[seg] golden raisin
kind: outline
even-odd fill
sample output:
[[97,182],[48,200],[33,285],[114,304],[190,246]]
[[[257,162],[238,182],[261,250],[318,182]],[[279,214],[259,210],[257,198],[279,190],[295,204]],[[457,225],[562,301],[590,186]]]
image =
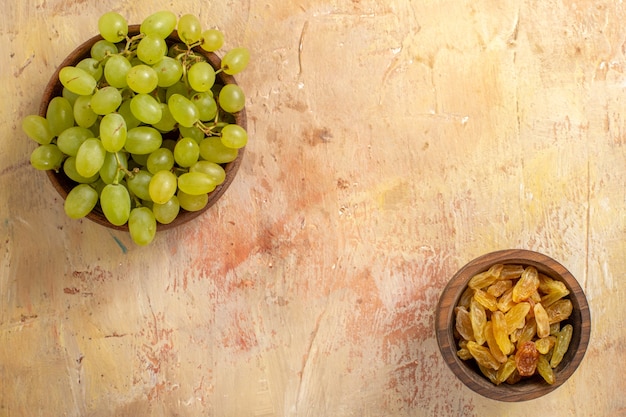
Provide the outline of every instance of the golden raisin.
[[568,299],[562,299],[557,301],[546,308],[546,313],[548,314],[550,323],[560,322],[567,319],[571,314],[573,310],[572,302]]
[[517,282],[513,288],[512,298],[514,302],[518,303],[530,298],[533,294],[537,290],[539,286],[539,282],[538,273],[535,267],[529,266],[522,273],[520,278]]
[[537,335],[540,339],[549,336],[550,332],[550,321],[548,315],[546,311],[543,307],[541,303],[539,303],[534,305],[534,314],[537,326]]
[[484,332],[484,328],[487,320],[486,313],[482,305],[475,300],[473,298],[470,304],[470,320],[473,331],[474,336],[474,340],[480,345],[485,344]]
[[507,327],[509,333],[516,329],[521,328],[525,325],[526,316],[530,310],[530,304],[526,302],[522,302],[517,304],[513,307],[505,314],[505,318]]
[[524,342],[518,349],[515,355],[515,359],[516,367],[521,377],[534,375],[536,368],[539,357],[539,353],[536,348],[535,344],[532,342]]

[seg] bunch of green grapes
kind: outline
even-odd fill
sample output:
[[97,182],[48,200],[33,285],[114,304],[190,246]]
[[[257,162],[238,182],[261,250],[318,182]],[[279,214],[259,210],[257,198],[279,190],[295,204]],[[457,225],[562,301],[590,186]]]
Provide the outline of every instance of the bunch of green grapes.
[[[118,226],[127,224],[133,241],[139,245],[148,245],[155,236],[157,223],[168,224],[175,220],[181,210],[198,211],[206,207],[209,193],[225,180],[223,165],[236,159],[248,139],[247,131],[236,123],[235,115],[245,107],[245,96],[238,84],[216,84],[216,75],[221,71],[232,76],[246,69],[250,56],[248,50],[241,47],[231,49],[221,58],[221,68],[215,69],[197,49],[215,53],[223,46],[224,36],[218,29],[203,29],[197,17],[190,14],[179,17],[168,11],[158,11],[141,22],[139,35],[129,37],[127,19],[115,12],[107,12],[99,18],[98,27],[102,39],[92,46],[89,57],[58,71],[63,93],[50,101],[45,116],[29,115],[23,119],[22,127],[26,135],[38,143],[30,158],[31,165],[38,170],[61,170],[77,184],[68,194],[64,204],[65,213],[72,219],[82,218],[95,209],[100,210],[111,224]],[[175,29],[181,42],[166,42]]]

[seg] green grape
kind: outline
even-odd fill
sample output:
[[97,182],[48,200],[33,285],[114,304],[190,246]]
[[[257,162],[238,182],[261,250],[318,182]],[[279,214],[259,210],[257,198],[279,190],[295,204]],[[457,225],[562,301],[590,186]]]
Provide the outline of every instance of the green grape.
[[220,91],[218,99],[219,104],[221,108],[225,111],[229,113],[235,113],[243,109],[245,105],[245,96],[242,90],[238,85],[234,84],[226,84]]
[[107,41],[114,43],[120,42],[126,38],[128,34],[128,24],[125,18],[118,13],[111,11],[101,15],[98,21],[98,27],[100,35]]
[[134,164],[132,165],[142,168],[146,166],[148,157],[149,157],[149,153],[145,154],[131,154],[131,157]]
[[176,141],[172,139],[164,139],[161,147],[164,148],[168,149],[173,153],[175,147]]
[[107,220],[115,226],[122,226],[127,222],[130,214],[131,204],[130,194],[125,186],[121,184],[107,184],[102,190],[100,196],[100,205]]
[[168,101],[168,106],[171,113],[175,120],[181,125],[185,127],[192,127],[199,119],[199,114],[198,110],[192,102],[187,98],[180,94],[173,94]]
[[39,170],[58,170],[61,166],[64,156],[55,144],[51,143],[49,144],[41,145],[34,149],[30,156],[30,162],[33,167]]
[[149,192],[149,185],[153,175],[149,172],[143,169],[133,173],[127,180],[127,184],[130,191],[136,196],[142,200],[147,201],[152,201]]
[[115,44],[104,39],[98,41],[93,44],[90,50],[90,56],[94,59],[106,65],[110,56],[112,56],[119,53],[118,48]]
[[99,172],[100,177],[104,183],[108,184],[121,182],[124,178],[125,174],[125,169],[128,169],[128,155],[124,152],[115,152],[117,153],[107,152],[105,156],[104,162]]
[[204,160],[199,160],[193,165],[189,168],[189,172],[201,172],[207,175],[212,179],[214,183],[218,185],[224,182],[226,175],[224,168],[220,165],[213,162],[208,161]]
[[201,42],[200,47],[205,50],[209,52],[214,52],[218,50],[223,46],[224,42],[224,36],[222,32],[216,29],[208,29],[203,32],[201,36]]
[[227,163],[235,160],[238,155],[238,150],[224,146],[220,138],[218,137],[207,137],[201,141],[199,145],[200,155],[202,159],[220,164],[223,163]]
[[162,136],[160,132],[153,127],[145,126],[141,126],[128,130],[125,147],[125,149],[132,154],[148,154],[161,147],[162,140]]
[[96,181],[90,184],[98,193],[100,196],[103,189],[107,184],[103,182],[104,181],[100,178],[99,177]]
[[242,47],[238,47],[230,50],[226,53],[222,59],[221,63],[221,67],[223,71],[227,74],[232,75],[239,73],[244,70],[247,66],[250,58],[250,54],[247,48]]
[[68,90],[67,88],[63,87],[62,92],[62,97],[66,98],[72,105],[73,107],[76,100],[79,96],[79,95]]
[[115,153],[121,150],[125,145],[127,134],[127,128],[123,116],[118,113],[109,113],[102,117],[100,124],[100,138],[103,146],[106,151]]
[[73,219],[83,218],[91,212],[98,202],[98,192],[90,186],[86,184],[79,184],[70,190],[64,202],[64,210],[67,216]]
[[127,87],[127,75],[132,67],[132,65],[126,57],[117,54],[111,56],[106,62],[104,69],[104,75],[105,79],[110,86],[121,89]]
[[188,137],[192,138],[199,144],[205,137],[205,133],[197,126],[193,126],[189,127],[179,126],[179,132],[182,138],[183,137]]
[[187,73],[188,82],[192,89],[198,92],[205,92],[210,90],[214,84],[215,80],[215,70],[208,62],[197,62],[190,67]]
[[201,172],[188,172],[181,174],[178,178],[178,188],[185,193],[191,195],[197,195],[206,194],[214,190],[217,185],[211,177]]
[[180,205],[178,199],[175,194],[170,200],[163,204],[154,203],[152,209],[155,218],[159,223],[164,224],[169,224],[176,219],[180,210]]
[[245,129],[239,125],[235,124],[228,124],[222,128],[221,133],[221,140],[224,145],[229,148],[238,149],[244,147],[247,143],[248,137],[247,133]]
[[208,203],[208,194],[192,195],[185,193],[180,189],[177,193],[178,201],[179,199],[180,208],[190,212],[199,211],[206,207]]
[[57,145],[63,153],[69,156],[76,156],[79,147],[85,140],[94,136],[90,129],[78,126],[73,126],[62,132],[57,138]]
[[95,124],[99,116],[91,109],[90,104],[91,99],[93,95],[80,95],[76,100],[73,107],[73,110],[75,122],[79,127],[89,128]]
[[128,130],[139,126],[141,123],[132,113],[130,105],[131,103],[131,99],[125,99],[122,103],[118,109],[118,113],[123,116]]
[[27,115],[22,120],[22,129],[27,136],[36,142],[43,145],[50,143],[55,135],[54,134],[47,119],[38,115]]
[[100,118],[98,117],[94,123],[89,127],[88,128],[92,133],[92,137],[98,137],[99,133]]
[[155,173],[149,183],[149,194],[153,202],[159,204],[164,204],[175,195],[177,188],[177,178],[175,174],[170,171],[160,171]]
[[169,87],[180,81],[183,74],[183,68],[182,64],[179,60],[166,56],[151,67],[156,71],[158,79],[157,86],[165,88]]
[[159,171],[164,170],[168,171],[172,169],[175,161],[173,152],[169,149],[162,147],[150,153],[146,162],[146,167],[149,172],[153,174]]
[[72,105],[67,99],[61,96],[56,96],[49,102],[46,114],[46,119],[48,120],[49,126],[53,134],[57,136],[65,130],[73,126],[75,122]]
[[164,103],[159,103],[161,110],[162,118],[156,123],[152,123],[153,127],[162,132],[169,132],[175,129],[176,125],[176,121],[171,114],[168,106]]
[[211,92],[207,91],[208,92],[201,92],[194,94],[191,98],[192,104],[193,102],[199,112],[199,120],[204,121],[210,121],[214,119],[217,114],[217,104]]
[[76,155],[76,168],[78,173],[84,177],[90,177],[98,173],[104,162],[106,151],[99,139],[95,138],[89,138],[81,144]]
[[82,69],[91,75],[96,81],[100,80],[103,74],[103,69],[100,62],[90,57],[88,57],[83,59],[76,64],[76,67]]
[[145,246],[152,242],[156,234],[156,220],[152,211],[146,207],[138,207],[133,209],[130,213],[128,221],[129,233],[134,243],[141,246]]
[[168,53],[168,48],[164,39],[156,35],[147,35],[138,42],[136,53],[139,59],[146,64],[151,65],[158,63]]
[[166,102],[167,100],[168,102],[172,95],[177,94],[179,94],[185,97],[186,97],[190,94],[190,90],[185,84],[183,81],[179,81],[177,82],[171,86],[166,88]]
[[176,143],[173,155],[176,163],[181,167],[189,167],[198,161],[199,155],[199,146],[197,142],[192,138],[182,138]]
[[76,156],[68,156],[63,163],[63,171],[67,177],[74,181],[78,183],[91,184],[99,179],[99,173],[87,178],[81,175],[77,172],[76,167]]
[[199,20],[195,15],[190,14],[186,14],[181,16],[178,22],[177,29],[178,34],[180,38],[185,44],[190,45],[195,43],[199,41],[202,33],[201,24]]
[[130,108],[133,115],[140,121],[147,124],[151,124],[158,123],[162,117],[162,110],[159,102],[152,96],[148,94],[141,93],[136,95],[131,99]]
[[129,88],[131,88],[134,92],[147,94],[153,91],[158,85],[158,77],[156,71],[150,66],[143,64],[135,65],[128,71],[126,79]]
[[189,47],[185,44],[181,42],[177,42],[169,46],[168,52],[168,56],[173,58],[177,58],[180,54],[186,53],[189,49]]
[[146,35],[154,35],[159,37],[165,39],[171,34],[176,27],[177,22],[177,18],[175,14],[169,11],[157,11],[143,20],[140,26],[140,32]]
[[116,111],[121,104],[122,100],[122,96],[119,90],[112,86],[106,86],[96,91],[92,96],[90,102],[91,109],[98,115],[104,115]]
[[59,79],[63,85],[65,87],[72,92],[81,95],[88,95],[92,94],[96,87],[97,82],[91,75],[84,70],[73,66],[66,66],[59,71]]

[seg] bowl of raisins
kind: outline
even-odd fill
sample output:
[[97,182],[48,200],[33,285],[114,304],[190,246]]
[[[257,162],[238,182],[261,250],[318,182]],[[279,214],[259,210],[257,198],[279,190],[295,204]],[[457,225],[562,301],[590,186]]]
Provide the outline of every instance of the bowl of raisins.
[[507,402],[516,402],[534,399],[551,392],[567,381],[583,360],[590,338],[590,313],[586,298],[579,283],[565,267],[555,260],[541,253],[520,249],[508,249],[485,254],[471,261],[456,272],[442,292],[436,312],[436,336],[440,351],[449,368],[468,388],[487,398]]

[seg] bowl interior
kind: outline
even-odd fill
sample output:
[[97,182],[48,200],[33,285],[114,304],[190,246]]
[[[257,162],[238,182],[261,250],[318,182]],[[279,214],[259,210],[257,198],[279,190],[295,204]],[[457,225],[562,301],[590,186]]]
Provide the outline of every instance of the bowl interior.
[[[554,260],[540,253],[524,250],[504,250],[484,255],[468,263],[455,274],[445,288],[439,301],[436,316],[436,333],[440,350],[447,364],[457,377],[472,390],[488,398],[509,402],[530,400],[544,395],[556,389],[570,377],[579,365],[586,351],[590,334],[590,314],[586,298],[579,284],[567,269]],[[570,291],[568,298],[572,301],[573,309],[571,316],[562,324],[569,323],[573,326],[573,336],[568,350],[559,366],[555,370],[556,382],[550,386],[540,376],[536,375],[511,385],[504,383],[496,386],[483,376],[473,361],[464,361],[457,356],[457,343],[454,336],[454,326],[455,320],[454,309],[467,285],[468,281],[476,274],[483,272],[496,263],[534,266],[541,273],[563,282]]]
[[[178,226],[196,218],[217,202],[231,184],[240,166],[246,147],[239,149],[238,157],[233,161],[222,165],[226,173],[226,177],[223,183],[219,185],[209,195],[208,203],[202,210],[190,212],[182,209],[177,217],[172,223],[166,224],[157,223],[157,230],[164,230]],[[39,111],[40,116],[45,117],[48,105],[51,99],[62,94],[63,86],[59,80],[59,72],[63,67],[76,64],[81,60],[90,56],[90,50],[94,43],[103,38],[99,34],[84,42],[65,58],[52,76],[44,91]],[[50,181],[61,197],[65,199],[69,192],[76,184],[61,171],[57,172],[48,169],[47,174]],[[113,229],[128,230],[128,225],[116,226],[108,221],[100,209],[97,207],[88,214],[87,218],[99,224]],[[214,53],[205,51],[197,46],[193,51],[203,55],[215,69],[219,69],[221,65],[221,59]],[[234,77],[223,72],[219,72],[216,76],[216,84],[237,84]],[[236,123],[247,129],[247,118],[245,108],[234,115]],[[181,41],[175,30],[167,39],[168,46]],[[129,25],[129,37],[139,34],[139,25]]]

